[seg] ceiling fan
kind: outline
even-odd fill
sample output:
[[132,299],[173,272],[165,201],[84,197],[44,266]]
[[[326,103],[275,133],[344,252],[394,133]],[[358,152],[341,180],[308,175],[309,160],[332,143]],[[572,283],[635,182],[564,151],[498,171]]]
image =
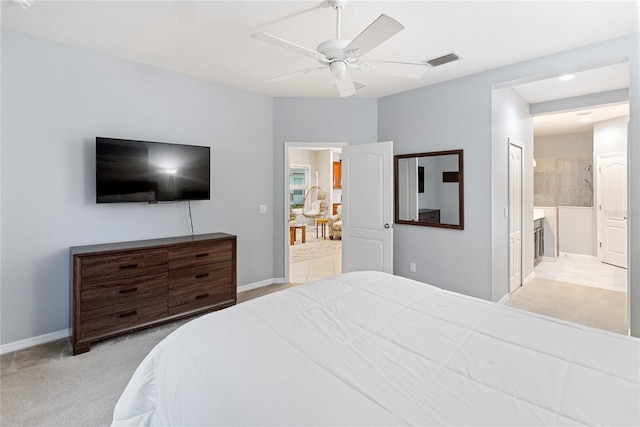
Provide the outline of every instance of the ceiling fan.
[[[367,71],[378,68],[370,62],[385,64],[388,74],[406,77],[421,78],[427,68],[425,63],[398,62],[392,61],[369,61],[365,63],[360,62],[360,58],[403,29],[403,25],[389,16],[382,14],[358,35],[353,40],[343,39],[341,35],[341,11],[348,0],[328,0],[337,13],[336,36],[320,44],[315,51],[264,32],[253,34],[252,37],[274,45],[315,59],[322,65],[318,67],[308,68],[265,80],[265,82],[273,82],[285,80],[290,78],[328,68],[332,74],[340,96],[345,97],[355,94],[356,88],[353,80],[348,70],[352,68]],[[361,83],[356,82],[361,86],[367,86]]]

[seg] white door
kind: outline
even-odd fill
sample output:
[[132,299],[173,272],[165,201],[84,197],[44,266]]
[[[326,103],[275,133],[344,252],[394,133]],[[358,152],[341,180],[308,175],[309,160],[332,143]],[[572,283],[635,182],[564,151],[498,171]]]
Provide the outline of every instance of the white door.
[[522,283],[522,159],[522,147],[514,143],[510,139],[509,148],[509,249],[509,293],[515,291]]
[[351,145],[342,149],[343,167],[342,171],[343,187],[342,272],[372,270],[393,273],[393,142],[382,142],[380,143]]
[[627,269],[627,173],[626,155],[599,157],[599,166],[598,170],[600,182],[599,189],[599,210],[601,221],[601,261]]

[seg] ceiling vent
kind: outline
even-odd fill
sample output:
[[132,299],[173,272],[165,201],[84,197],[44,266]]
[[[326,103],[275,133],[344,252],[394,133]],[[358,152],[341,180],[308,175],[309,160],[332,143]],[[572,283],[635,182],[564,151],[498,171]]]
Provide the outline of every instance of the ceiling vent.
[[436,58],[434,58],[424,61],[427,64],[433,67],[437,67],[445,64],[459,60],[461,57],[458,53],[454,52],[450,53]]

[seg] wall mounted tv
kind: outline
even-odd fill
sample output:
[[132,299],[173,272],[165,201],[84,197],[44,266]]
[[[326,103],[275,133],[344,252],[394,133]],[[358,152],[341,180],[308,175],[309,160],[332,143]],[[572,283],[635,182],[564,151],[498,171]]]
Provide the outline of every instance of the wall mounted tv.
[[96,137],[96,203],[146,202],[151,203],[190,200],[210,200],[210,147]]

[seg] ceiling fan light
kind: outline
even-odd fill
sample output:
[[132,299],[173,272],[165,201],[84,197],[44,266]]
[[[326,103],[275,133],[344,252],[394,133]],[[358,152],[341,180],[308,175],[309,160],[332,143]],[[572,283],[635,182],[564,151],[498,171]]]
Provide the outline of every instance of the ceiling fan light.
[[341,80],[343,79],[346,71],[346,63],[341,61],[335,61],[330,64],[330,69],[332,73],[336,79]]

